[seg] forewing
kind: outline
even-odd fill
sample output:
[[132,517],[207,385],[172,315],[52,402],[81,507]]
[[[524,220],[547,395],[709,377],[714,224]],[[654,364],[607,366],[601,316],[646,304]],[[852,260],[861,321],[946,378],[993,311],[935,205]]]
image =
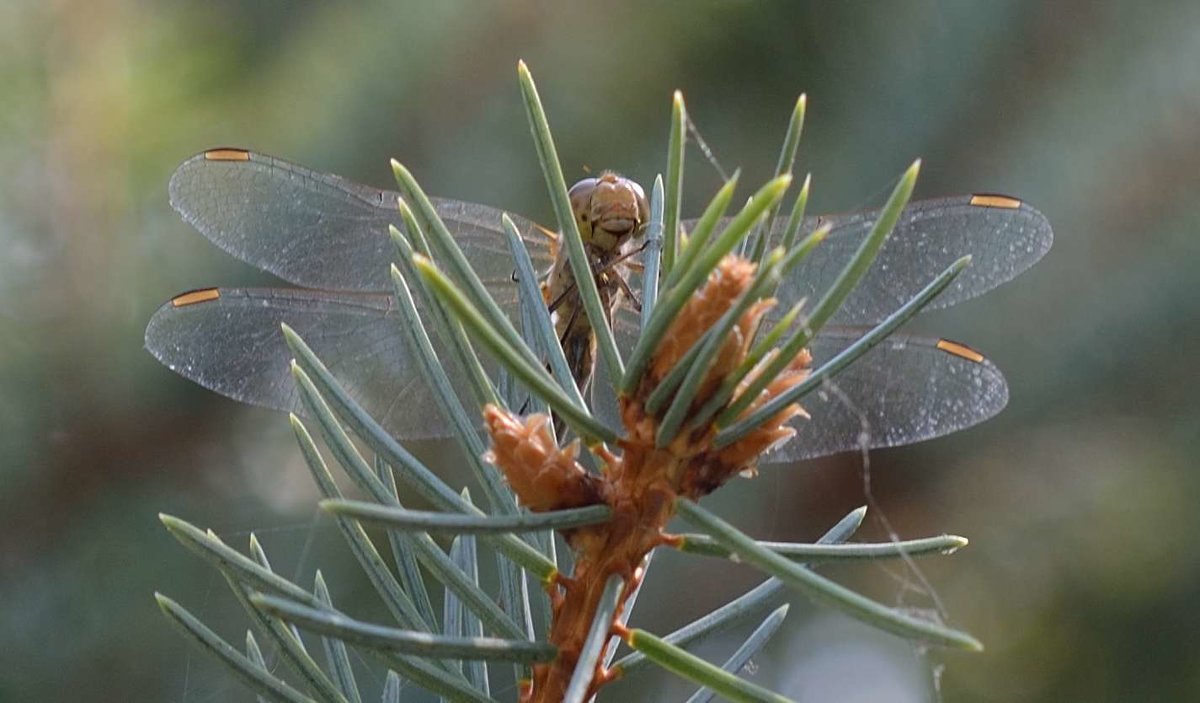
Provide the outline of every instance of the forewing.
[[[388,233],[388,224],[404,229],[397,207],[398,193],[369,187],[333,175],[319,173],[274,157],[238,149],[213,149],[188,159],[174,172],[169,187],[171,204],[185,220],[229,254],[294,284],[308,288],[352,292],[390,292],[391,286],[388,270],[397,253]],[[501,227],[501,211],[487,206],[433,198],[434,205],[481,278],[495,291],[513,289],[511,257]],[[550,240],[528,219],[513,217],[537,268],[547,268],[552,261]]]
[[[997,414],[1006,404],[1009,392],[1002,373],[978,352],[955,342],[896,334],[888,338],[799,403],[812,417],[792,422],[798,433],[786,445],[765,457],[765,463],[791,462],[856,449],[900,446],[938,437],[975,425]],[[834,327],[820,334],[811,345],[814,369],[830,359],[868,330]]]
[[[292,355],[281,334],[280,323],[293,327],[343,385],[392,435],[406,440],[449,436],[449,431],[415,361],[410,356],[399,329],[399,313],[391,296],[320,292],[294,289],[220,289],[196,291],[176,297],[156,311],[146,330],[146,346],[153,355],[172,370],[202,386],[239,401],[280,410],[303,413],[289,365]],[[467,386],[453,363],[445,365],[455,389]]]
[[[929,305],[928,309],[944,308],[980,295],[1015,277],[1037,262],[1050,248],[1053,236],[1046,218],[1034,208],[1012,197],[987,195],[968,195],[914,202],[905,208],[897,225],[859,286],[852,292],[831,322],[840,325],[871,325],[881,321],[913,297],[935,277],[963,255],[972,255],[972,264]],[[805,234],[813,231],[823,222],[832,225],[827,239],[791,271],[776,296],[784,303],[776,310],[785,311],[791,303],[807,297],[811,308],[831,285],[862,242],[879,215],[878,210],[806,218],[801,231]],[[773,242],[779,241],[786,223],[782,217],[775,222]],[[689,229],[694,226],[694,220],[683,224]]]

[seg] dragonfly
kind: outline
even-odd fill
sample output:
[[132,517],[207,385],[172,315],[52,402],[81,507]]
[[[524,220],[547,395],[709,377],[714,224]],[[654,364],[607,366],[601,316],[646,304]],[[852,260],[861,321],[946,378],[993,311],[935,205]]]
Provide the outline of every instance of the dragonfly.
[[[185,220],[227,253],[283,280],[290,287],[198,289],[175,296],[154,312],[144,336],[147,349],[168,368],[206,388],[243,403],[302,413],[279,324],[286,323],[298,332],[354,397],[397,439],[418,440],[450,436],[450,425],[429,409],[437,406],[404,342],[388,270],[396,254],[387,226],[404,227],[396,205],[399,195],[252,151],[225,148],[206,151],[183,162],[169,181],[170,202]],[[1001,371],[979,351],[952,340],[897,333],[888,338],[802,401],[811,418],[796,425],[797,436],[764,458],[762,463],[784,463],[846,451],[905,445],[956,432],[993,416],[1007,404],[1008,388]],[[974,261],[927,309],[944,308],[973,298],[1021,274],[1049,251],[1053,236],[1045,216],[1023,201],[1003,195],[970,194],[910,202],[861,284],[809,346],[816,366],[831,358],[912,297],[937,274],[966,253]],[[433,205],[497,303],[515,318],[519,313],[519,294],[499,208],[433,197]],[[802,234],[828,224],[828,237],[789,273],[776,292],[780,311],[803,298],[815,299],[832,283],[880,214],[870,211],[805,217]],[[538,270],[553,272],[558,250],[556,238],[532,220],[511,215]],[[627,299],[612,321],[626,347],[636,338],[636,318]],[[452,364],[446,364],[453,383],[461,377]],[[695,220],[681,223],[689,231]]]
[[[613,172],[604,172],[597,178],[586,178],[573,185],[568,193],[572,211],[575,215],[589,266],[596,280],[598,293],[610,325],[623,296],[636,305],[641,305],[622,270],[628,267],[627,260],[641,249],[629,249],[636,239],[643,233],[650,214],[648,202],[640,185]],[[595,365],[596,336],[585,311],[565,247],[559,247],[554,262],[543,285],[543,292],[568,364],[577,386],[586,391]]]

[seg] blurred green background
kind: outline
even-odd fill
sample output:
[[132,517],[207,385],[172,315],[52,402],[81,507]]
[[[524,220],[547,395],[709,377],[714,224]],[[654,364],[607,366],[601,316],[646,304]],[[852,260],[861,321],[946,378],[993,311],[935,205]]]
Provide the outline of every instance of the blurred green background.
[[[249,695],[166,625],[150,594],[168,592],[236,643],[246,625],[219,576],[172,541],[155,519],[162,510],[210,527],[241,548],[255,529],[282,570],[308,581],[319,564],[342,604],[371,600],[328,521],[314,520],[313,492],[282,415],[239,406],[174,376],[142,349],[143,326],[158,304],[185,288],[263,281],[185,226],[167,205],[166,180],[180,160],[211,145],[242,145],[377,185],[389,185],[388,157],[403,159],[431,193],[491,204],[552,222],[515,83],[515,61],[524,57],[539,82],[568,177],[613,167],[648,184],[663,167],[671,90],[683,89],[693,118],[725,166],[741,165],[752,184],[769,175],[794,97],[807,91],[810,109],[799,169],[813,171],[817,210],[851,209],[873,201],[916,155],[926,159],[916,197],[975,191],[1010,192],[1040,207],[1056,229],[1055,247],[1039,267],[987,297],[920,320],[919,329],[971,342],[988,353],[1008,374],[1012,399],[1006,412],[983,426],[923,445],[872,454],[871,473],[877,503],[903,537],[950,531],[970,537],[972,546],[952,558],[921,562],[952,618],[989,646],[978,656],[921,652],[797,600],[785,629],[755,662],[754,680],[804,701],[1052,701],[1195,700],[1200,694],[1200,566],[1197,551],[1200,315],[1200,3],[1038,2],[851,3],[741,2],[440,3],[152,2],[129,0],[0,2],[0,457],[0,700],[250,700]],[[810,539],[864,500],[860,458],[838,457],[740,481],[709,501],[757,536]],[[757,582],[748,568],[665,556],[657,561],[633,622],[666,632]],[[928,606],[899,567],[856,566],[827,572],[887,602]],[[650,675],[615,686],[607,700],[676,700],[691,690],[672,677]],[[719,180],[698,152],[690,150],[685,210],[693,213]],[[734,642],[724,639],[700,650],[721,659]],[[863,537],[887,534],[870,520]]]

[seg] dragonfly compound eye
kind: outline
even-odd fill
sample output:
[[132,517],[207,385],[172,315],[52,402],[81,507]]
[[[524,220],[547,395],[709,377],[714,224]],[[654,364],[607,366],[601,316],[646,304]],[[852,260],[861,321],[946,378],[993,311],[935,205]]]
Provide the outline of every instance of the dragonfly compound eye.
[[582,222],[587,222],[590,212],[590,207],[592,195],[595,190],[598,179],[593,177],[583,179],[574,184],[568,191],[569,198],[572,209],[578,219]]
[[638,211],[638,226],[633,236],[640,236],[644,231],[650,217],[650,209],[649,204],[642,187],[634,181],[626,179],[633,189],[636,195]]

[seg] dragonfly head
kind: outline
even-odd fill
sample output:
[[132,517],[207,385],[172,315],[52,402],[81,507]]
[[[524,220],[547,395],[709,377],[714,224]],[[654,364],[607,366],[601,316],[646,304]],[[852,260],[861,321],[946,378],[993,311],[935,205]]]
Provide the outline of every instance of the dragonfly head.
[[588,244],[601,250],[612,251],[629,239],[641,234],[649,216],[649,207],[642,187],[632,180],[607,171],[596,177],[584,179],[573,185],[569,192],[571,202],[583,240]]

